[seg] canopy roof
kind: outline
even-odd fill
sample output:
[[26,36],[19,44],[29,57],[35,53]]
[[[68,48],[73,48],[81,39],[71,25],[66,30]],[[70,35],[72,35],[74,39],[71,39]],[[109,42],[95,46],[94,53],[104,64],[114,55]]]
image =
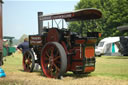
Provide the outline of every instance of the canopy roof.
[[116,28],[120,31],[128,31],[128,25],[124,26],[120,26]]
[[12,39],[16,37],[4,36],[3,39]]
[[46,15],[42,16],[44,15],[40,16],[40,20],[44,20],[42,21],[46,20],[59,19],[65,19],[67,21],[72,21],[85,20],[93,19],[97,19],[102,17],[102,13],[97,9],[93,8],[85,8],[87,9],[83,9],[70,12],[61,13],[55,14]]

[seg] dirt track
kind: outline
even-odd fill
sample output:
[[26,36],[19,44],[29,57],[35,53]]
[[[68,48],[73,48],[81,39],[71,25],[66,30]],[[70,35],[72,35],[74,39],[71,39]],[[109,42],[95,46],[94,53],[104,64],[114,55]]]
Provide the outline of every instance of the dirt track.
[[20,72],[22,73],[10,73],[12,74],[8,73],[7,72],[7,77],[3,78],[0,79],[0,85],[128,85],[128,81],[126,80],[112,79],[114,78],[99,76],[86,76],[78,77],[71,75],[66,75],[63,79],[59,80],[57,79],[53,79],[47,78],[43,76],[41,76],[40,72],[36,72],[32,73]]

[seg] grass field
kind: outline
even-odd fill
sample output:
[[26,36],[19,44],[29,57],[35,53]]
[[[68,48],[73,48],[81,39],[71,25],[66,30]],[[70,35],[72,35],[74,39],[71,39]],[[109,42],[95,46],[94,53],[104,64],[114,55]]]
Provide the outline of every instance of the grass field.
[[128,63],[128,57],[126,56],[127,57],[121,56],[102,56],[101,58],[97,57],[96,62],[96,68],[95,72],[91,73],[94,75],[108,76],[111,77],[120,79],[124,79],[128,80],[128,67],[127,69]]
[[21,53],[17,52],[11,56],[7,56],[5,63],[2,67],[4,70],[7,76],[3,78],[0,78],[0,85],[128,85],[128,57],[118,56],[108,56],[96,57],[96,70],[87,76],[88,75],[74,75],[70,72],[69,72],[65,74],[63,79],[62,80],[54,79],[50,79],[43,76],[42,75],[42,71],[40,70],[32,72],[33,73],[24,72],[22,66],[22,57]]

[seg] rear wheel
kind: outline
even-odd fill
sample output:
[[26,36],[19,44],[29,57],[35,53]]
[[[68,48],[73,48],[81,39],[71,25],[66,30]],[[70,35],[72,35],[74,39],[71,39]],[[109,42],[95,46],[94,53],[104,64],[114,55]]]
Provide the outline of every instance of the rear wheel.
[[23,67],[24,71],[28,72],[32,72],[34,68],[35,62],[34,54],[33,54],[32,50],[29,50],[25,52],[23,56]]
[[64,49],[61,44],[60,44],[56,42],[49,42],[51,43],[47,43],[42,50],[41,61],[41,67],[44,74],[46,76],[50,78],[59,78],[66,72],[67,66],[67,57]]

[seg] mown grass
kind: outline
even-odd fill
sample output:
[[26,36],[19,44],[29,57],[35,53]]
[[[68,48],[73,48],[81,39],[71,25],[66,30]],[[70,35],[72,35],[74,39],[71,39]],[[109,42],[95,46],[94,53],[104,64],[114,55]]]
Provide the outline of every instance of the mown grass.
[[20,72],[18,71],[22,69],[22,56],[21,52],[17,51],[17,52],[10,56],[6,56],[6,58],[4,58],[4,65],[1,67],[3,68],[5,72]]
[[128,64],[128,56],[123,57],[125,56],[103,56],[101,57],[96,57],[96,70],[91,74],[97,76],[97,75],[104,76],[109,76],[115,78],[124,79],[128,79],[128,66],[127,68]]
[[[53,81],[54,82],[60,82],[58,83],[63,84],[65,81],[67,85],[68,81],[69,82],[73,85],[74,80],[75,81],[73,77],[76,77],[71,72],[67,73],[64,79],[65,80],[59,81],[61,80],[50,80],[45,77],[41,76],[42,72],[41,70],[37,71],[35,71],[32,73],[24,72],[22,66],[22,54],[18,52],[17,52],[11,56],[7,56],[6,60],[3,66],[2,67],[4,70],[7,76],[8,77],[2,78],[0,78],[0,85],[33,85],[37,84],[36,85],[40,85],[40,82],[49,82],[51,83],[46,83],[43,85],[51,85]],[[90,76],[88,76],[90,79],[90,77],[94,78],[100,76],[105,77],[109,77],[115,79],[128,80],[128,57],[118,56],[103,56],[101,57],[96,57],[96,67],[95,71],[88,75]],[[88,77],[86,76],[82,77],[78,77],[75,79],[79,79],[77,81],[83,80],[87,80],[88,81],[89,79],[85,77]],[[100,78],[98,81],[95,82],[99,82]],[[38,84],[37,83],[38,80]],[[56,85],[58,85],[57,83]],[[75,85],[77,85],[76,83]],[[70,80],[71,79],[73,80]]]

